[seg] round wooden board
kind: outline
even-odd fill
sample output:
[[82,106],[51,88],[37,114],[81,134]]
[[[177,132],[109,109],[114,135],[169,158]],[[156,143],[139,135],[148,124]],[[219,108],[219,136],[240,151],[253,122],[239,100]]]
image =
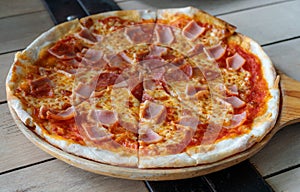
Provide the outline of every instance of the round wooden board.
[[176,168],[150,169],[145,169],[125,167],[114,166],[101,163],[77,156],[73,155],[53,146],[37,135],[22,123],[22,122],[11,107],[9,107],[14,120],[19,128],[28,139],[40,148],[46,152],[59,159],[69,164],[82,169],[99,174],[120,178],[135,180],[172,180],[189,178],[204,175],[210,173],[229,167],[247,159],[262,149],[275,133],[279,130],[281,126],[277,125],[264,137],[264,139],[257,143],[247,150],[217,162],[213,163],[200,165],[192,167]]

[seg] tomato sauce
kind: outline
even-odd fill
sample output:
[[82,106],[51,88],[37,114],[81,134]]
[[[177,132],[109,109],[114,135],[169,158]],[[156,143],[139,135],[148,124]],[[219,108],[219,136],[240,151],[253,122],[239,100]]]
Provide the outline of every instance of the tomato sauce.
[[[261,114],[265,113],[266,108],[265,101],[268,97],[269,93],[268,90],[267,83],[263,77],[263,72],[261,68],[261,64],[257,57],[250,53],[245,52],[240,46],[236,45],[233,47],[228,47],[224,56],[217,61],[221,68],[226,68],[226,58],[232,56],[236,52],[240,54],[247,62],[243,65],[243,69],[251,73],[250,83],[250,87],[249,94],[247,95],[245,100],[246,106],[238,109],[234,109],[234,114],[239,114],[245,111],[247,112],[247,119],[242,126],[230,129],[222,128],[220,131],[216,141],[221,140],[227,138],[233,138],[240,135],[247,133],[251,130],[251,126],[255,118]],[[207,129],[208,125],[204,124],[205,125],[199,125],[189,145],[190,146],[195,146],[201,144],[203,139],[204,134]],[[214,143],[215,141],[210,142]]]

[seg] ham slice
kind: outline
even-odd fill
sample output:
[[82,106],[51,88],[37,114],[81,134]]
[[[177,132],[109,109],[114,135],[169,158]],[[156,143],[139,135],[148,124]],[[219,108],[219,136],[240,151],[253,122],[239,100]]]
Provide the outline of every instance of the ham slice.
[[84,84],[80,82],[76,88],[74,90],[77,95],[82,98],[85,99],[89,98],[92,92],[95,90],[94,87],[90,86],[91,85]]
[[82,45],[73,37],[68,37],[64,39],[60,41],[59,41],[53,46],[49,49],[48,50],[49,53],[59,59],[66,60],[75,58],[77,53],[81,52],[82,48]]
[[126,129],[134,133],[138,133],[138,128],[137,123],[129,122],[120,120],[120,125]]
[[82,61],[81,64],[91,66],[96,66],[103,67],[106,63],[107,62],[103,60],[103,52],[100,50],[93,49],[89,48],[91,49],[83,49],[81,53],[82,57]]
[[239,114],[233,115],[231,120],[230,125],[226,126],[223,127],[229,129],[231,128],[235,128],[242,125],[247,119],[247,113],[245,110],[243,113]]
[[109,126],[117,122],[118,120],[117,114],[115,112],[108,110],[95,110],[93,113],[95,119],[102,124],[105,125]]
[[235,96],[230,96],[232,97],[228,97],[224,100],[227,102],[231,104],[233,108],[240,108],[246,105],[246,103],[237,97]]
[[[130,63],[125,60],[128,60],[128,58],[125,58],[124,60],[125,55],[124,55],[120,53],[121,54],[109,55],[104,55],[104,57],[103,57],[105,61],[109,64],[109,66],[113,68],[124,69],[129,66]],[[127,54],[126,57],[128,57]]]
[[127,26],[125,30],[125,34],[128,40],[134,44],[143,43],[150,43],[152,36],[152,32],[154,25],[152,24],[143,24],[145,25],[141,25]]
[[204,45],[200,44],[196,44],[198,45],[195,45],[192,49],[188,51],[188,55],[191,57],[196,56],[194,55],[198,55],[204,53]]
[[139,82],[139,83],[135,85],[135,86],[130,89],[133,96],[141,102],[142,101],[143,91],[143,82]]
[[209,58],[217,60],[224,56],[225,52],[226,54],[226,49],[224,48],[219,44],[217,45],[216,45],[212,47],[204,49],[205,52]]
[[193,69],[189,64],[185,64],[178,67],[170,67],[169,71],[164,75],[165,79],[166,80],[171,82],[174,81],[182,81],[189,80],[193,73]]
[[179,124],[185,126],[191,127],[194,130],[196,130],[198,125],[200,122],[198,118],[191,116],[186,116],[182,118],[181,117]]
[[230,69],[236,70],[240,69],[245,63],[246,61],[240,54],[236,53],[232,56],[227,58],[226,59],[227,68],[232,68]]
[[162,140],[164,138],[155,132],[150,128],[143,126],[145,127],[140,128],[139,133],[139,139],[144,142],[148,144],[155,143],[156,143]]
[[142,62],[141,63],[142,65],[148,69],[152,70],[153,69],[162,67],[166,65],[167,63],[165,61],[157,59],[152,59],[150,60],[145,60]]
[[100,74],[97,81],[96,89],[101,89],[99,88],[104,87],[120,83],[120,80],[121,82],[122,78],[120,78],[118,74],[110,72],[104,72]]
[[143,86],[145,90],[154,90],[156,87],[156,82],[152,79],[145,79],[143,82]]
[[98,126],[96,125],[98,124],[92,124],[85,123],[81,124],[81,126],[83,129],[88,140],[91,140],[95,142],[95,141],[100,142],[106,141],[111,139],[113,135],[111,133],[107,132],[107,130],[102,127]]
[[163,76],[166,71],[167,70],[163,67],[159,67],[161,68],[156,68],[151,71],[151,74],[154,80],[162,80],[163,78]]
[[203,74],[206,80],[208,81],[218,79],[216,78],[220,77],[221,74],[218,72],[213,70],[207,69],[205,69]]
[[151,58],[160,57],[165,54],[167,53],[167,48],[165,47],[155,45],[151,45],[150,48],[150,52],[148,56],[147,57],[147,58]]
[[238,91],[238,87],[235,85],[231,85],[233,86],[226,87],[226,92],[228,95],[232,95],[237,96],[239,94]]
[[78,37],[83,39],[86,40],[91,41],[89,42],[93,43],[97,42],[97,38],[91,33],[93,32],[91,32],[86,28],[82,28],[82,30],[78,33]]
[[53,97],[54,94],[53,91],[51,83],[51,81],[47,76],[43,76],[33,80],[28,80],[28,82],[30,89],[30,93],[26,92],[26,95],[31,95],[35,97]]
[[168,45],[172,43],[175,39],[172,29],[170,27],[161,25],[157,25],[155,29],[155,33],[157,37],[157,42],[162,44],[166,44]]
[[56,114],[54,113],[49,110],[46,113],[46,118],[48,119],[63,120],[67,120],[71,119],[75,116],[76,112],[74,107],[71,107],[67,108],[67,109]]
[[207,86],[195,86],[188,84],[186,85],[186,89],[185,91],[188,96],[192,96],[196,94],[201,91],[207,91]]
[[188,39],[193,41],[199,37],[199,36],[205,32],[205,28],[200,26],[193,20],[191,21],[184,27],[182,31],[182,35],[186,37]]
[[166,107],[164,105],[160,105],[153,102],[147,100],[145,103],[145,106],[143,111],[142,112],[142,117],[146,119],[151,120],[158,124],[159,124],[166,120],[165,119],[167,114],[166,113]]
[[181,65],[179,68],[180,70],[184,72],[187,76],[189,79],[193,74],[193,69],[191,65],[189,64],[183,64],[185,65]]

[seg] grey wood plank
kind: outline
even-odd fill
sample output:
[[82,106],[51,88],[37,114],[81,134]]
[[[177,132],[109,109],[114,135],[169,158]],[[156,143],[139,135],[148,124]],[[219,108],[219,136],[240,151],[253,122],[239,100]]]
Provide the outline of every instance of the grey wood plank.
[[41,0],[1,0],[0,3],[0,18],[5,17],[22,14],[28,13],[45,10],[45,8]]
[[41,11],[43,12],[38,12],[12,17],[4,18],[0,19],[0,40],[1,44],[0,49],[0,53],[7,52],[24,48],[31,42],[40,34],[44,31],[48,30],[53,24],[53,23],[47,11]]
[[6,101],[6,96],[5,85],[6,77],[8,73],[10,67],[13,62],[14,58],[14,56],[15,52],[11,53],[5,54],[0,55],[0,68],[1,66],[0,75],[0,102]]
[[261,44],[267,44],[278,41],[298,36],[300,35],[300,23],[298,18],[300,17],[300,13],[299,9],[300,5],[300,0],[296,1],[292,1],[279,4],[276,4],[264,7],[257,8],[252,10],[248,10],[221,16],[219,17],[236,26],[238,31],[252,38],[257,41]]
[[257,0],[246,0],[240,1],[224,0],[220,1],[202,0],[201,1],[197,0],[182,1],[176,0],[171,2],[168,0],[134,0],[130,1],[117,1],[119,6],[123,9],[147,9],[170,8],[175,8],[189,6],[193,6],[208,12],[214,15],[218,14],[222,14],[230,12],[262,6],[284,2],[286,1],[284,0],[263,0],[265,1]]
[[66,164],[58,160],[53,160],[33,166],[29,167],[9,173],[0,176],[0,185],[3,191],[20,191],[41,192],[39,191],[55,192],[59,191],[70,192],[76,191],[77,192],[96,191],[103,192],[146,192],[148,191],[146,187],[142,181],[135,181],[120,179],[99,175],[82,170]]
[[250,160],[258,170],[262,176],[266,176],[284,169],[300,164],[300,145],[299,141],[300,135],[300,124],[291,125],[286,127],[275,135],[269,143],[257,154],[250,159]]
[[267,179],[266,180],[272,187],[276,192],[299,192],[300,186],[300,168],[298,168],[292,170]]
[[27,139],[25,137],[17,127],[14,122],[12,117],[9,111],[7,104],[2,104],[0,107],[0,114],[1,118],[0,125],[0,166],[0,172],[2,172],[13,169],[23,166],[41,161],[48,159],[52,157],[41,150],[35,146]]
[[[291,77],[299,81],[300,81],[300,62],[299,58],[300,52],[300,38],[292,40],[274,44],[273,45],[265,46],[264,49],[271,59],[276,67],[278,69],[285,73]],[[300,36],[300,31],[299,34]]]

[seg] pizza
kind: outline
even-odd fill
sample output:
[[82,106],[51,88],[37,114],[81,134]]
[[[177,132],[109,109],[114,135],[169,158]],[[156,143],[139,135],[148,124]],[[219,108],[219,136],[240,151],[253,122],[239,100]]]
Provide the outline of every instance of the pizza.
[[216,162],[245,150],[261,140],[274,127],[279,109],[279,92],[278,85],[279,79],[270,60],[258,43],[246,36],[236,32],[236,28],[226,22],[193,7],[175,9],[118,11],[103,13],[64,23],[54,27],[41,35],[23,51],[16,54],[14,62],[7,77],[7,96],[9,105],[28,129],[50,144],[68,153],[109,165],[143,168],[187,167]]

